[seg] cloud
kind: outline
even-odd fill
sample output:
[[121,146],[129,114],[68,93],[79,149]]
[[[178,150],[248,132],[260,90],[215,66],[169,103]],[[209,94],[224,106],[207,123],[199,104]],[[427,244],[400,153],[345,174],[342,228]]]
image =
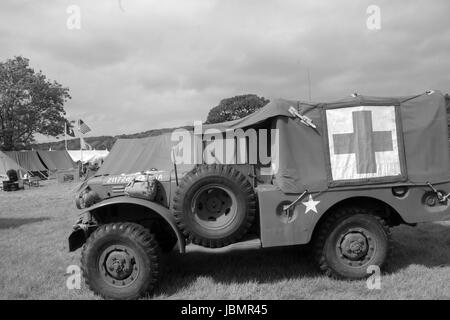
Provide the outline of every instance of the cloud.
[[[92,135],[130,133],[156,128],[188,124],[195,120],[204,120],[209,110],[222,99],[238,94],[251,93],[273,98],[280,97],[299,99],[308,99],[307,69],[310,71],[312,98],[319,101],[338,99],[353,92],[374,95],[402,95],[422,92],[430,88],[448,91],[450,32],[448,18],[450,3],[445,0],[436,0],[429,3],[417,0],[409,1],[378,1],[381,11],[381,30],[373,31],[366,28],[367,8],[373,1],[259,1],[165,0],[139,1],[121,0],[123,11],[116,0],[95,1],[79,0],[67,1],[10,1],[0,3],[0,34],[1,60],[20,54],[30,58],[33,66],[69,88],[73,99],[66,104],[68,115],[73,118],[81,117],[93,128]],[[66,30],[67,5],[79,5],[81,9],[81,30]]]

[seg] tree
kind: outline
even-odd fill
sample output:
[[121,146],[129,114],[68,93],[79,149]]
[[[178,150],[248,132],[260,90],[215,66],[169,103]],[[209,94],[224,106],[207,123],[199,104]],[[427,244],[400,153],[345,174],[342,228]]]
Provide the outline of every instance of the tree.
[[206,123],[210,124],[239,119],[248,115],[252,113],[266,105],[270,101],[263,97],[259,97],[254,94],[245,94],[247,95],[242,95],[224,99],[220,101],[219,105],[213,108],[209,111]]
[[0,63],[0,148],[3,150],[11,150],[23,148],[34,141],[34,135],[38,133],[49,136],[56,136],[64,133],[64,124],[68,123],[63,106],[66,101],[71,98],[69,94],[69,89],[64,87],[55,81],[52,82],[40,71],[36,73],[29,65],[29,60],[20,56]]

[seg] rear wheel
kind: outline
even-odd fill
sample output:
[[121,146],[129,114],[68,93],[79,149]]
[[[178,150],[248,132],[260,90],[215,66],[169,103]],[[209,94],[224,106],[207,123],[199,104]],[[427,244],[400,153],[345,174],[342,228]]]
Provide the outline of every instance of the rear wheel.
[[326,275],[338,278],[355,279],[360,279],[369,276],[368,267],[374,265],[381,268],[385,265],[392,250],[390,232],[384,220],[377,216],[373,215],[371,211],[367,209],[357,208],[345,208],[326,218],[319,228],[315,237],[314,243],[315,257],[320,268]]
[[154,236],[146,229],[140,225],[133,223],[111,223],[99,227],[88,239],[83,249],[81,263],[84,278],[89,288],[96,293],[106,298],[117,299],[135,299],[152,290],[158,279],[159,264],[160,259],[159,248]]

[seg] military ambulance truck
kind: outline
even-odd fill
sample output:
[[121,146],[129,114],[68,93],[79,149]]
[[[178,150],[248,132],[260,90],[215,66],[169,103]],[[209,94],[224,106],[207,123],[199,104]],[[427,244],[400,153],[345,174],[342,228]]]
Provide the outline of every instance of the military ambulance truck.
[[344,279],[360,279],[366,277],[370,266],[384,267],[388,262],[392,248],[390,228],[401,224],[413,225],[423,222],[448,220],[450,216],[449,200],[450,182],[447,118],[444,96],[436,90],[417,95],[401,97],[373,97],[354,94],[350,98],[328,103],[309,103],[276,99],[253,114],[238,120],[195,128],[182,138],[180,132],[140,140],[119,140],[97,175],[81,184],[76,196],[76,204],[82,211],[69,240],[70,252],[82,247],[81,264],[83,275],[89,288],[105,298],[126,299],[137,298],[153,290],[163,272],[160,261],[162,256],[176,247],[181,255],[189,244],[210,248],[231,247],[243,242],[251,242],[262,248],[310,244],[319,270],[329,276]]

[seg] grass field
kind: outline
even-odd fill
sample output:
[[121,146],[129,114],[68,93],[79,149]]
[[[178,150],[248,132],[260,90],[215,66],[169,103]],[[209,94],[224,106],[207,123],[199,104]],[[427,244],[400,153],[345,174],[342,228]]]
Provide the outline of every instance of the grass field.
[[[381,278],[381,290],[368,290],[365,281],[336,281],[320,275],[303,250],[297,247],[256,250],[241,250],[232,252],[211,254],[193,251],[181,256],[175,252],[168,255],[165,262],[166,266],[161,282],[151,299],[450,299],[450,222],[421,224],[415,228],[401,226],[393,229],[395,244],[394,258],[388,270]],[[80,251],[68,253],[67,237],[77,217],[70,191],[75,185],[47,182],[40,187],[17,192],[0,192],[0,299],[99,299],[82,284],[81,290],[69,290],[66,286],[66,268],[70,265],[79,263]]]

